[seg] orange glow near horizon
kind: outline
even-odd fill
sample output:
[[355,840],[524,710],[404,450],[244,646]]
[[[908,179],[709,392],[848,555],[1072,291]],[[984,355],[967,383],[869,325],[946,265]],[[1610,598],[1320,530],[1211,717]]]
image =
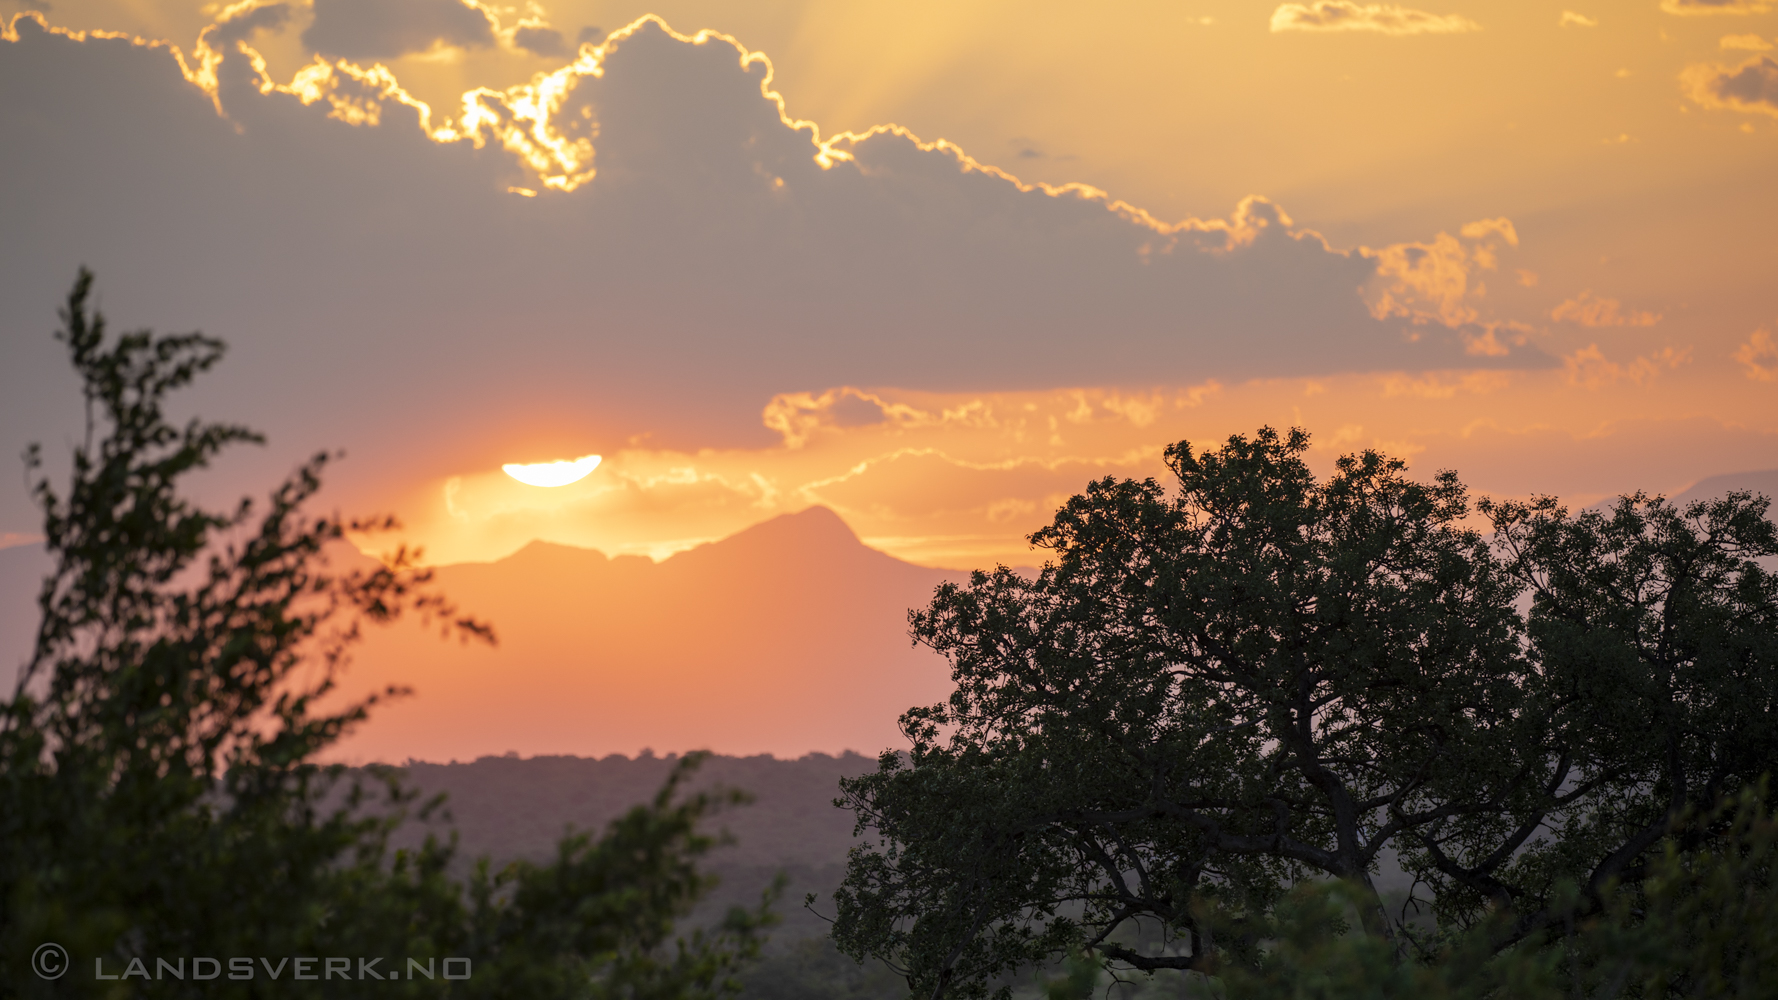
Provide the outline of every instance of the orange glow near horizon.
[[1778,445],[1769,384],[1755,370],[1729,384],[1712,383],[1690,359],[1622,355],[1591,344],[1549,370],[1365,374],[1128,391],[1096,388],[994,393],[930,393],[845,387],[818,393],[783,393],[769,402],[760,418],[781,440],[763,448],[684,451],[631,445],[605,457],[601,475],[560,490],[532,490],[503,475],[468,472],[379,492],[374,503],[402,511],[410,534],[435,564],[496,561],[537,540],[659,559],[812,505],[834,509],[867,544],[912,563],[953,569],[1038,564],[1043,558],[1024,541],[1070,496],[1101,476],[1171,479],[1160,458],[1165,445],[1184,439],[1205,448],[1263,425],[1305,427],[1313,434],[1312,465],[1325,475],[1339,455],[1371,447],[1406,459],[1417,478],[1454,468],[1476,494],[1521,498],[1544,492],[1579,507],[1636,488],[1673,495],[1710,475],[1772,468]]

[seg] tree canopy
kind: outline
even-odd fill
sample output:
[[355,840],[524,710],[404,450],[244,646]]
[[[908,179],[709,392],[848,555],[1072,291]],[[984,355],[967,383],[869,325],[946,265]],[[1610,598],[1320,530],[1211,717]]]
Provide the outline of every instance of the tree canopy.
[[[42,586],[35,648],[0,716],[0,942],[6,981],[26,996],[267,995],[256,961],[328,956],[371,960],[372,978],[454,957],[468,979],[409,978],[377,984],[380,996],[710,997],[732,989],[735,967],[757,949],[770,909],[736,910],[711,930],[682,935],[675,926],[712,884],[697,862],[718,840],[703,827],[739,793],[684,793],[690,757],[652,802],[639,805],[600,834],[569,834],[550,864],[515,863],[495,871],[483,858],[466,886],[447,876],[455,847],[431,837],[418,851],[388,851],[388,834],[420,803],[393,769],[363,783],[316,757],[391,692],[323,709],[362,625],[416,614],[467,640],[493,641],[493,631],[437,594],[413,553],[399,548],[373,571],[330,573],[325,550],[348,530],[390,530],[392,518],[355,522],[305,513],[331,456],[318,454],[272,491],[268,502],[209,511],[180,492],[183,480],[231,445],[261,439],[238,424],[167,421],[165,399],[222,359],[223,343],[201,335],[107,334],[103,318],[87,309],[92,277],[83,271],[67,301],[61,338],[83,387],[89,419],[64,491],[51,485],[36,447],[26,455],[54,569]],[[74,963],[59,979],[44,979],[29,966],[38,947],[53,943]],[[254,980],[230,975],[199,985],[196,960],[246,959]],[[285,975],[277,995],[339,995],[338,981],[298,982]],[[180,963],[178,976],[164,975],[159,959]]]
[[1165,452],[1179,489],[1170,496],[1158,482],[1104,479],[1070,500],[1032,541],[1054,555],[1034,580],[1002,568],[941,589],[911,620],[914,636],[950,660],[957,688],[946,703],[909,710],[901,720],[912,750],[884,755],[876,772],[843,783],[844,800],[880,842],[854,852],[838,902],[835,938],[853,956],[879,955],[903,970],[916,996],[979,996],[1014,968],[1082,950],[1125,970],[1207,969],[1260,959],[1255,943],[1296,882],[1341,879],[1364,936],[1397,960],[1439,948],[1409,911],[1388,906],[1375,881],[1383,863],[1400,863],[1446,934],[1474,927],[1493,954],[1606,912],[1620,886],[1642,884],[1667,844],[1693,850],[1724,823],[1716,802],[1757,780],[1778,758],[1778,582],[1757,560],[1778,554],[1766,500],[1741,493],[1679,509],[1657,496],[1627,495],[1607,511],[1570,512],[1554,500],[1474,503],[1454,472],[1416,482],[1401,461],[1370,451],[1343,457],[1324,481],[1307,467],[1308,434],[1267,430],[1200,452],[1184,441]]

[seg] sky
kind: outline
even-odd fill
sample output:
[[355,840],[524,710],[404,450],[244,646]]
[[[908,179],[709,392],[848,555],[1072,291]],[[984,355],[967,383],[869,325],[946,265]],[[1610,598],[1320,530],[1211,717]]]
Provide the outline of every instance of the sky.
[[[78,266],[90,265],[115,328],[201,329],[230,343],[229,360],[187,397],[188,411],[262,427],[269,445],[222,463],[204,482],[218,497],[263,488],[314,450],[343,449],[326,500],[349,512],[393,511],[437,564],[497,560],[538,539],[658,558],[813,505],[832,508],[867,544],[913,563],[948,568],[1039,562],[1023,539],[1092,478],[1162,475],[1161,449],[1180,439],[1205,447],[1264,425],[1307,427],[1323,472],[1340,453],[1375,447],[1408,459],[1416,476],[1453,467],[1478,494],[1557,494],[1579,505],[1634,488],[1675,494],[1705,476],[1778,467],[1778,288],[1772,251],[1778,200],[1778,4],[1759,0],[1465,0],[1163,3],[577,2],[472,5],[456,0],[250,0],[230,6],[173,0],[0,0],[0,437],[13,455],[35,439],[56,455],[80,435],[79,391],[50,333]],[[500,467],[598,454],[599,467],[569,487],[528,487]],[[32,541],[38,525],[21,475],[0,493],[0,544]]]

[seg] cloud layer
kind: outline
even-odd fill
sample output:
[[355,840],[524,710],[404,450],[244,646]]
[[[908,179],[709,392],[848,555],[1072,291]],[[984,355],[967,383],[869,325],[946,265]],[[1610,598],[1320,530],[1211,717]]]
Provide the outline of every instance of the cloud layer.
[[[1589,292],[1551,310],[1558,292],[1523,297],[1516,258],[1548,232],[1521,229],[1493,203],[1401,243],[1336,245],[1267,197],[1245,197],[1217,216],[1166,221],[1090,186],[1030,184],[948,143],[893,126],[829,135],[794,116],[774,88],[770,61],[720,34],[681,35],[643,20],[519,87],[473,90],[460,105],[424,105],[386,68],[326,55],[276,78],[248,46],[301,31],[300,10],[240,6],[189,55],[120,38],[78,41],[25,19],[0,51],[0,175],[0,323],[10,348],[0,375],[0,418],[15,452],[32,438],[54,442],[77,422],[76,397],[49,334],[56,298],[83,260],[98,269],[107,309],[118,323],[206,329],[235,345],[230,361],[193,399],[203,412],[249,420],[273,432],[273,473],[311,446],[346,444],[375,504],[401,510],[443,559],[490,558],[539,537],[657,556],[815,502],[835,507],[876,546],[952,567],[1030,558],[1019,538],[1091,477],[1155,472],[1160,447],[1183,436],[1208,441],[1264,423],[1310,425],[1329,449],[1374,446],[1455,465],[1532,438],[1562,473],[1628,418],[1659,411],[1718,434],[1712,446],[1682,448],[1685,472],[1705,475],[1722,455],[1771,452],[1763,411],[1686,381],[1708,364],[1746,393],[1759,388],[1730,357],[1753,323],[1694,351],[1695,315],[1649,294],[1668,318]],[[596,474],[542,501],[495,470],[591,453],[608,457]],[[1548,277],[1545,287],[1611,289],[1610,279]],[[25,532],[33,520],[15,503],[0,528]]]
[[1390,4],[1360,4],[1350,0],[1315,0],[1308,4],[1286,3],[1279,6],[1271,16],[1270,27],[1271,32],[1368,32],[1399,36],[1423,34],[1452,34],[1480,30],[1480,24],[1457,14],[1439,15]]
[[302,42],[311,51],[353,59],[391,58],[444,46],[463,48],[485,47],[495,43],[494,20],[480,7],[457,0],[313,0],[313,21],[302,35]]
[[1588,289],[1575,297],[1559,304],[1551,312],[1551,319],[1584,327],[1652,326],[1661,319],[1660,315],[1649,311],[1632,309],[1626,310],[1618,300],[1596,296]]
[[[346,387],[340,418],[417,420],[412,408],[440,393],[464,401],[442,419],[469,420],[477,408],[554,397],[637,430],[671,427],[692,398],[700,423],[725,410],[750,422],[773,394],[851,384],[944,390],[1160,383],[1338,371],[1552,365],[1550,357],[1495,325],[1477,280],[1512,246],[1497,228],[1391,248],[1334,247],[1263,197],[1246,199],[1223,218],[1164,223],[1093,188],[1028,186],[954,147],[893,128],[822,138],[809,123],[788,122],[769,84],[769,64],[719,35],[674,36],[652,21],[616,34],[591,62],[525,90],[478,95],[452,119],[406,104],[387,73],[323,61],[275,88],[252,62],[222,45],[212,71],[224,120],[163,52],[103,38],[76,43],[25,20],[0,52],[0,130],[13,138],[0,153],[0,208],[9,222],[0,314],[10,336],[39,328],[79,262],[93,263],[121,316],[171,325],[200,325],[237,343],[236,379],[290,387],[281,401],[253,393],[254,406],[299,411],[317,384]],[[29,399],[38,378],[26,365],[6,376]]]
[[1746,15],[1763,13],[1771,9],[1771,4],[1765,0],[1662,0],[1660,7],[1666,13],[1683,16],[1733,15]]

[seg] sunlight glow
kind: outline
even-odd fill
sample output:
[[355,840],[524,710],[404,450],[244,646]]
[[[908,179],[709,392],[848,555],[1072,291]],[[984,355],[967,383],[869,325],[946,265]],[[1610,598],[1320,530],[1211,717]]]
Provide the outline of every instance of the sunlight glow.
[[601,463],[601,456],[595,454],[580,457],[571,461],[563,460],[545,463],[527,464],[507,463],[501,469],[510,477],[524,484],[540,487],[558,487],[568,485],[583,479]]

